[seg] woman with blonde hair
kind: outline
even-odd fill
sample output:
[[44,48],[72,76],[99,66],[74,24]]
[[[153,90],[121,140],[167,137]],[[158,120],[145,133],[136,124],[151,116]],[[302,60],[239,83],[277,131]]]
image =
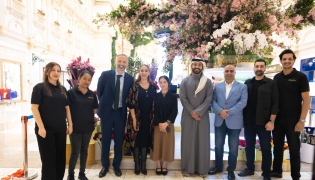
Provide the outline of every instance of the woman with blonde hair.
[[154,100],[156,93],[156,89],[154,85],[150,81],[149,74],[150,76],[149,66],[145,65],[142,65],[139,70],[138,78],[133,85],[130,90],[127,100],[127,104],[130,110],[127,122],[127,133],[125,147],[125,154],[129,155],[133,154],[134,158],[135,166],[134,173],[138,175],[140,172],[145,175],[147,174],[146,163],[148,149],[152,147],[152,141],[154,124],[153,123]]
[[36,122],[35,127],[35,132],[38,144],[40,156],[42,162],[41,179],[44,180],[62,180],[64,176],[66,156],[66,134],[72,134],[72,123],[70,110],[68,104],[68,100],[65,87],[60,84],[59,79],[61,73],[61,69],[60,65],[54,62],[51,62],[46,65],[43,75],[43,82],[36,85],[33,89],[31,100],[31,105],[32,113]]

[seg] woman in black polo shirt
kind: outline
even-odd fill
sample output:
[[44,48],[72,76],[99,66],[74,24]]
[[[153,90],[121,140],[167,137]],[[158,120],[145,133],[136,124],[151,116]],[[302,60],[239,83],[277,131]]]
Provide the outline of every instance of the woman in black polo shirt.
[[[31,100],[31,107],[34,118],[36,122],[35,127],[35,133],[37,138],[40,155],[42,163],[42,180],[62,180],[64,176],[66,155],[66,134],[72,134],[72,123],[70,111],[67,98],[66,89],[60,84],[59,79],[61,71],[60,65],[54,62],[51,62],[46,65],[43,75],[43,82],[36,85],[33,89]],[[66,118],[68,121],[68,129],[67,127]]]
[[98,102],[96,96],[94,92],[88,89],[89,85],[91,84],[92,78],[91,74],[87,71],[83,71],[79,76],[78,81],[78,86],[68,91],[68,95],[69,99],[70,109],[73,121],[73,132],[70,136],[71,146],[71,154],[69,162],[68,180],[75,180],[74,175],[74,171],[77,160],[80,154],[80,169],[78,178],[81,180],[88,180],[85,175],[85,171],[87,158],[88,154],[88,148],[92,133],[94,129],[94,115],[97,111],[98,106]]

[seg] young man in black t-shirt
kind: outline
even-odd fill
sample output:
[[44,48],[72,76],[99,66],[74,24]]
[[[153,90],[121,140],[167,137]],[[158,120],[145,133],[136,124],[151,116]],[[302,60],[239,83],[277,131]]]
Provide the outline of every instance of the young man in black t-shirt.
[[245,176],[254,175],[255,165],[254,166],[255,154],[256,134],[258,135],[260,143],[260,149],[262,152],[262,175],[264,180],[270,180],[270,176],[272,160],[271,147],[270,141],[271,139],[271,132],[274,128],[274,124],[278,111],[279,99],[278,88],[276,83],[272,80],[268,78],[264,75],[266,68],[266,62],[262,59],[257,59],[254,64],[254,71],[256,76],[248,80],[244,83],[247,85],[248,93],[248,99],[247,104],[243,111],[244,123],[245,136],[246,144],[246,156],[247,160],[246,162],[247,168],[237,174],[240,176]]
[[278,84],[279,94],[279,112],[276,119],[273,133],[274,143],[274,157],[273,170],[270,177],[282,177],[282,170],[284,137],[286,136],[288,142],[290,154],[291,176],[293,180],[298,180],[300,177],[300,132],[304,129],[306,116],[309,109],[310,101],[309,92],[310,90],[308,80],[305,74],[302,73],[293,68],[294,62],[295,64],[296,57],[293,51],[289,49],[282,52],[279,56],[280,57],[280,61],[283,67],[283,71],[279,73],[274,77],[274,81]]

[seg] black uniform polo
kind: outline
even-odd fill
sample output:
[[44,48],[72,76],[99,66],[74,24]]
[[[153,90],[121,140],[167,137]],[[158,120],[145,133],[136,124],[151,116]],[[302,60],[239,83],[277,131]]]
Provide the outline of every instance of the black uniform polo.
[[304,73],[298,71],[294,68],[292,72],[290,74],[286,75],[283,74],[283,71],[274,76],[274,81],[278,84],[279,96],[279,112],[277,116],[277,121],[283,119],[291,119],[295,123],[299,120],[301,112],[302,104],[302,98],[301,93],[310,91],[309,85],[307,77]]
[[[55,132],[66,131],[66,111],[65,106],[68,106],[68,101],[67,99],[59,87],[49,83],[49,87],[51,91],[52,96],[47,95],[47,94],[44,88],[44,83],[38,83],[33,89],[31,100],[31,104],[38,104],[39,106],[39,112],[45,128],[46,132],[53,133]],[[36,127],[38,130],[38,127],[36,123]],[[66,89],[63,87],[65,91],[66,93]]]
[[76,133],[88,133],[93,131],[94,129],[94,109],[98,109],[98,103],[97,98],[94,92],[88,89],[88,90],[84,95],[77,87],[74,88],[68,91],[68,95],[70,104],[70,109],[72,118],[73,126],[73,132]]

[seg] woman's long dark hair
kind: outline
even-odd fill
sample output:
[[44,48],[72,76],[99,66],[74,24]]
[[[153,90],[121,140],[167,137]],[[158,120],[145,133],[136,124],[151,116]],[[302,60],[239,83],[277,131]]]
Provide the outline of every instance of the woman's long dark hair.
[[[149,72],[150,72],[149,67],[148,65],[144,64],[140,66],[139,69],[139,73],[138,71],[139,74],[137,80],[134,82],[140,82],[141,79],[140,72],[141,67],[146,66]],[[149,83],[151,83],[150,78],[150,76],[148,76],[147,79]]]
[[[45,92],[46,90],[47,95],[52,96],[51,90],[49,86],[49,82],[48,77],[54,66],[58,66],[61,71],[61,67],[58,63],[52,62],[51,62],[49,63],[45,66],[45,69],[43,75],[43,81]],[[57,84],[62,92],[67,99],[67,97],[66,92],[64,88],[61,84],[58,78],[57,83]]]

